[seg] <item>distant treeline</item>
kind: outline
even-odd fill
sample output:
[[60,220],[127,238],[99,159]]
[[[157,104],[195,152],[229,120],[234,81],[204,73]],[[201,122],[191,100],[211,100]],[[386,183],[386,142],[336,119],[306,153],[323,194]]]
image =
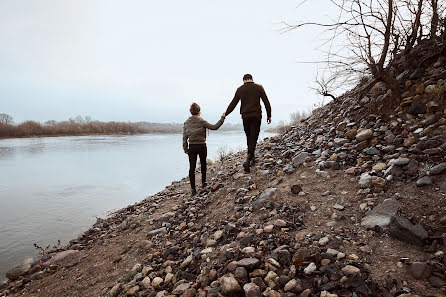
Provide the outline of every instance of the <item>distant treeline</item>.
[[[35,121],[26,121],[18,124],[14,124],[13,118],[6,114],[0,114],[0,138],[28,137],[39,136],[57,136],[80,135],[117,134],[135,134],[158,133],[182,133],[183,124],[172,123],[167,124],[163,123],[137,122],[104,122],[92,120],[89,116],[84,117],[80,116],[64,121],[47,121],[43,123]],[[226,124],[224,131],[232,130],[239,125]]]

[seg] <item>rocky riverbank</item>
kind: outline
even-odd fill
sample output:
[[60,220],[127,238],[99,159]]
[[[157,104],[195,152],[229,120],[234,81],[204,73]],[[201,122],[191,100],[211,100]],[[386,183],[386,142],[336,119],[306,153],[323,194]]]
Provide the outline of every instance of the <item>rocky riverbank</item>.
[[396,107],[388,109],[389,90],[379,81],[365,96],[358,97],[360,86],[315,112],[310,118],[281,135],[267,139],[258,146],[256,167],[247,175],[240,167],[244,157],[242,153],[230,155],[209,167],[209,187],[201,190],[199,195],[191,197],[187,179],[173,183],[163,191],[98,222],[88,231],[65,247],[50,253],[38,261],[29,261],[9,274],[10,281],[0,285],[0,296],[269,296],[314,296],[321,297],[350,296],[446,296],[446,261],[444,240],[446,236],[446,58],[439,57],[420,68],[406,69],[397,76],[404,91]]

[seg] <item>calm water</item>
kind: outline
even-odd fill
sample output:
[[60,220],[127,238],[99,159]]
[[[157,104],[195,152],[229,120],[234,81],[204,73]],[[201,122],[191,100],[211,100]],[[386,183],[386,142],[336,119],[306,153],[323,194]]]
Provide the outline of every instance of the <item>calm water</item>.
[[[104,217],[111,212],[139,201],[150,195],[157,193],[174,180],[178,180],[187,175],[188,167],[187,157],[182,150],[182,135],[139,135],[135,136],[92,136],[16,139],[0,140],[0,280],[4,278],[4,272],[27,256],[37,255],[32,243],[44,246],[49,243],[54,244],[60,239],[64,244],[89,228],[96,221],[95,217]],[[243,133],[229,132],[210,132],[208,139],[208,157],[214,160],[217,156],[217,150],[224,145],[229,150],[245,149],[245,137]],[[262,133],[261,138],[271,135],[267,133]]]

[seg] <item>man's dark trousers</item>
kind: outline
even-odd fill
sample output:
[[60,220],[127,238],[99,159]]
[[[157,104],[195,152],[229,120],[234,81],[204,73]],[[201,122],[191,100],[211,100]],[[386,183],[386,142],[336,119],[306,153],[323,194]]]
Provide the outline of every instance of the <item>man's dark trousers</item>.
[[251,118],[243,118],[243,123],[245,134],[246,134],[248,150],[248,157],[252,160],[254,160],[256,145],[258,138],[260,130],[261,122],[261,118],[255,117]]

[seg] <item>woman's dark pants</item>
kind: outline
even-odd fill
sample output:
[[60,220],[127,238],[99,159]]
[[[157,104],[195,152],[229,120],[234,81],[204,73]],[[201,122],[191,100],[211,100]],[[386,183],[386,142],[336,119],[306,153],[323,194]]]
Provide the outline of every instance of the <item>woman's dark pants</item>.
[[196,189],[195,178],[195,172],[197,160],[197,156],[201,157],[200,158],[202,178],[202,184],[205,185],[206,181],[206,169],[207,148],[206,144],[189,144],[189,149],[188,153],[190,166],[189,172],[189,176],[191,187],[194,191]]

